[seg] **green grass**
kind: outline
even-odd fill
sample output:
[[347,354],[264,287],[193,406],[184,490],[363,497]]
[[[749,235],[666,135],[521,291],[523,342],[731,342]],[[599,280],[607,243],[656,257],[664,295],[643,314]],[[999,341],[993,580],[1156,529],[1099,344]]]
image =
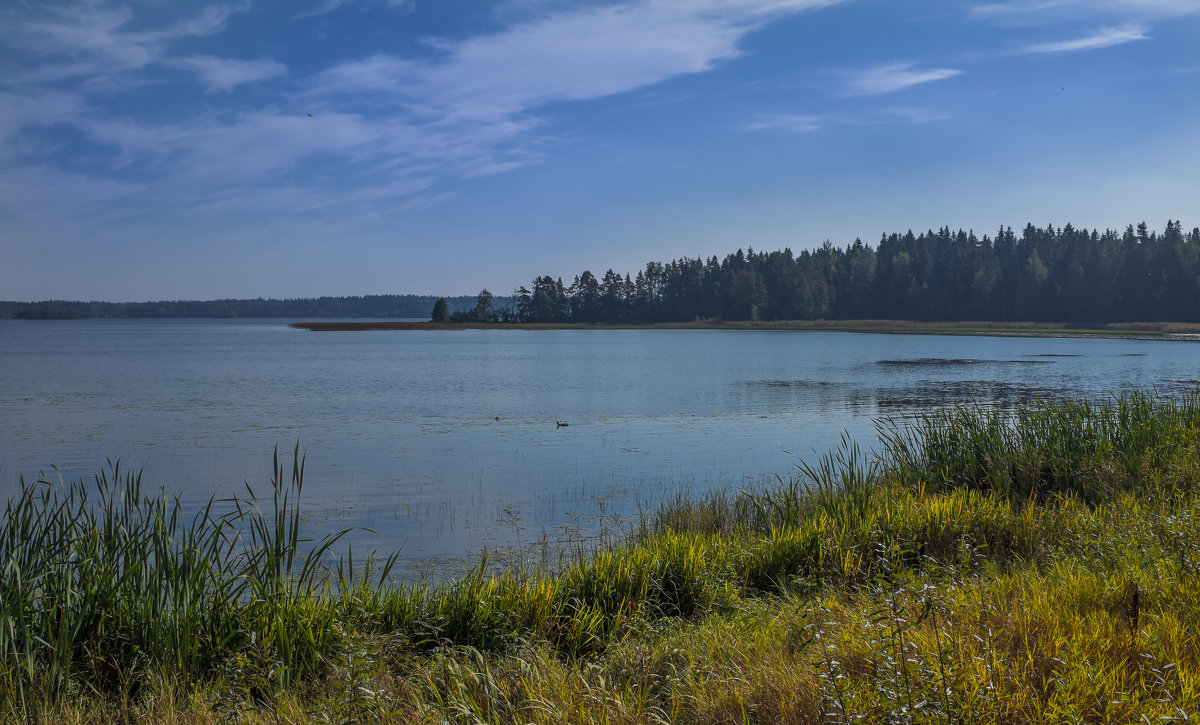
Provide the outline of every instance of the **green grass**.
[[300,528],[303,458],[276,464],[269,500],[215,501],[192,517],[164,493],[144,494],[137,476],[114,468],[89,482],[28,484],[9,502],[0,534],[0,706],[11,721],[312,722],[914,722],[977,723],[1184,721],[1200,708],[1200,393],[1173,399],[1135,391],[1106,401],[1043,402],[1009,414],[976,405],[941,410],[907,421],[880,421],[877,453],[868,454],[850,441],[771,489],[719,494],[666,506],[621,543],[566,557],[556,567],[515,567],[497,574],[484,562],[454,582],[424,585],[388,581],[389,560],[370,567],[318,566],[339,535],[307,542]]

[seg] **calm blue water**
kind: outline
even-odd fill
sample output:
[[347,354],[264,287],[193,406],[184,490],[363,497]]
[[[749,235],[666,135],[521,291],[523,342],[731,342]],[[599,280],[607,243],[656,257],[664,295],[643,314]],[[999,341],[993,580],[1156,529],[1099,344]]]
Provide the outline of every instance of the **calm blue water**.
[[875,436],[871,419],[974,398],[1006,406],[1040,395],[1102,395],[1131,386],[1156,385],[1169,393],[1200,379],[1200,345],[1188,342],[739,331],[442,331],[315,333],[289,329],[284,321],[158,321],[0,321],[0,495],[11,495],[20,476],[32,478],[54,466],[65,480],[96,473],[109,458],[144,471],[144,482],[179,494],[190,504],[268,484],[273,447],[290,450],[298,442],[308,457],[305,494],[308,531],[317,535],[348,526],[369,527],[352,535],[356,552],[401,548],[403,565],[470,560],[482,550],[575,539],[681,492],[750,486],[793,473],[797,460],[834,447],[844,429],[868,446]]

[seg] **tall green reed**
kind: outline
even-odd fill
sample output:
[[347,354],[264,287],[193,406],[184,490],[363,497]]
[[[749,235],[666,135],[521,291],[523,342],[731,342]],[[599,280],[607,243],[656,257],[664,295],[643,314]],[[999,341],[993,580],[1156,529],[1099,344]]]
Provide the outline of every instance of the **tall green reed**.
[[1038,401],[1010,413],[976,404],[940,409],[923,413],[915,421],[879,420],[880,464],[887,480],[907,487],[923,487],[932,492],[963,488],[993,491],[1006,498],[1020,501],[1066,494],[1094,504],[1126,491],[1148,490],[1167,480],[1171,486],[1189,486],[1197,480],[1196,454],[1200,449],[1200,391],[1188,391],[1173,399],[1150,391],[1127,391],[1106,400]]
[[324,537],[302,557],[299,504],[304,467],[297,448],[289,478],[276,453],[273,466],[271,507],[264,512],[252,490],[245,499],[210,500],[190,516],[178,497],[144,492],[140,473],[123,471],[118,462],[87,480],[19,482],[19,492],[6,503],[0,528],[0,705],[24,714],[77,691],[106,695],[136,692],[150,673],[186,684],[219,672],[227,659],[240,653],[284,687],[314,674],[336,641],[330,582],[320,563],[344,531]]

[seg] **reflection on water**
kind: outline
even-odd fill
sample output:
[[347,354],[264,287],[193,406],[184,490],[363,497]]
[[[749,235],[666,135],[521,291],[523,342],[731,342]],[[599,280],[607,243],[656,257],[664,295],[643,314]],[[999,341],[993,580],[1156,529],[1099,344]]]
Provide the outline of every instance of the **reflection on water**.
[[266,483],[273,447],[307,451],[305,522],[314,534],[354,525],[354,552],[402,548],[402,565],[429,572],[429,562],[463,562],[483,550],[551,552],[556,545],[580,545],[670,498],[721,488],[741,488],[795,473],[798,461],[835,446],[843,430],[869,448],[874,436],[873,417],[910,415],[933,407],[973,401],[1004,408],[1062,396],[1105,396],[1129,386],[1155,386],[1166,395],[1200,383],[1200,345],[1162,341],[680,330],[446,331],[307,333],[270,321],[2,321],[0,333],[0,493],[11,494],[19,478],[56,467],[67,480],[94,473],[108,457],[144,471],[145,485],[166,487],[190,505]]

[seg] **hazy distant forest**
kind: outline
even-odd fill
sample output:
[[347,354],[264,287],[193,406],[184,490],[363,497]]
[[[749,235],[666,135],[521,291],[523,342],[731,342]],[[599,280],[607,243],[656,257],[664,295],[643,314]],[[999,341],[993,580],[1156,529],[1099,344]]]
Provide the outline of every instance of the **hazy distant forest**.
[[684,258],[665,263],[651,262],[633,278],[608,271],[600,278],[585,270],[569,285],[545,275],[534,279],[532,289],[520,288],[508,306],[497,305],[485,291],[472,309],[433,315],[446,321],[624,323],[679,322],[700,319],[747,320],[882,319],[945,321],[1123,322],[1136,321],[1200,321],[1200,228],[1185,233],[1179,221],[1169,222],[1162,233],[1150,231],[1144,222],[1123,232],[1028,226],[1018,235],[1008,226],[993,238],[947,228],[929,232],[884,235],[875,248],[857,241],[843,249],[827,243],[816,250],[760,252],[739,250],[721,260]]
[[[353,297],[330,297],[287,299],[228,299],[201,301],[113,302],[92,302],[55,300],[36,302],[0,302],[0,319],[113,319],[136,318],[324,318],[332,317],[351,318],[426,318],[438,297],[431,295],[369,295]],[[475,296],[447,297],[450,310],[470,309],[477,303]]]

